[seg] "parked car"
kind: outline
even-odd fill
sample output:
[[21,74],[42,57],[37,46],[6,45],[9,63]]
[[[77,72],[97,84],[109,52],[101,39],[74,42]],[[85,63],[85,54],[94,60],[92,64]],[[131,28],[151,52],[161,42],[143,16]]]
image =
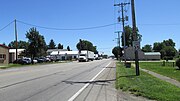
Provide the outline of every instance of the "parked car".
[[31,64],[31,59],[29,58],[20,58],[22,59],[18,59],[12,62],[15,64]]

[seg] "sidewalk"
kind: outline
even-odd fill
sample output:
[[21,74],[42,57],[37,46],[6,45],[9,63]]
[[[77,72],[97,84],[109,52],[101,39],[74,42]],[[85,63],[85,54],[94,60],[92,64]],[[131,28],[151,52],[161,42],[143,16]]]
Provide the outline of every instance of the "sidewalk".
[[177,81],[168,77],[164,76],[154,72],[144,69],[141,68],[139,69],[150,74],[160,79],[170,83],[180,88],[180,82]]
[[[178,81],[166,76],[161,75],[157,73],[153,72],[152,71],[140,68],[140,70],[141,70],[149,74],[153,75],[153,76],[158,78],[162,80],[170,83],[180,88],[180,82],[178,82]],[[135,64],[132,64],[133,67],[135,67]]]

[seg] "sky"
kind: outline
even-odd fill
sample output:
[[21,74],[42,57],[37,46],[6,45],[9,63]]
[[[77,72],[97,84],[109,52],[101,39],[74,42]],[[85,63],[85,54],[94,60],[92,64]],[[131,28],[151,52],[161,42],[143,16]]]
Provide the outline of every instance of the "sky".
[[[129,2],[131,0],[0,0],[0,43],[1,44],[5,42],[7,46],[11,41],[15,40],[14,27],[14,23],[8,24],[16,19],[17,19],[18,40],[28,41],[25,35],[30,28],[36,27],[40,34],[44,36],[47,44],[49,44],[50,40],[53,39],[57,45],[59,43],[63,44],[65,49],[68,45],[73,50],[77,50],[76,45],[79,41],[79,39],[87,40],[93,43],[94,46],[97,46],[97,50],[101,53],[112,55],[112,48],[117,45],[117,35],[116,31],[122,31],[122,23],[112,25],[111,24],[117,23],[117,17],[121,14],[117,12],[121,9],[118,7],[114,7],[114,3]],[[139,32],[142,36],[141,47],[147,44],[153,45],[154,42],[161,42],[170,38],[176,43],[176,49],[180,49],[180,43],[179,39],[180,35],[179,33],[180,27],[180,20],[179,22],[180,15],[179,8],[180,0],[135,0],[136,20],[137,25]],[[129,16],[129,21],[125,21],[126,25],[132,26],[131,13],[131,8],[128,4],[125,8],[125,15]],[[93,29],[75,30],[60,30],[61,29],[82,29],[85,28],[91,28]],[[49,29],[42,28],[40,27],[55,28],[59,30]],[[95,28],[94,27],[104,26],[106,25],[110,25],[105,27]],[[24,23],[32,24],[33,25],[28,25]],[[4,26],[9,25],[6,27]],[[36,25],[38,26],[31,26]]]

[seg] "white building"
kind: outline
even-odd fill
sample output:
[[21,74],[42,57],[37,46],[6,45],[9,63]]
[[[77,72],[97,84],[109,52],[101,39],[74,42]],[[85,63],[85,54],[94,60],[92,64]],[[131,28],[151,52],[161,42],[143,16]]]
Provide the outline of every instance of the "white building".
[[55,57],[59,59],[60,60],[76,60],[78,57],[78,53],[80,52],[76,51],[52,51],[50,54],[50,55]]
[[[16,49],[9,49],[9,63],[12,63],[15,59],[16,61]],[[20,58],[19,55],[26,49],[17,49],[17,54],[19,59]]]
[[64,51],[69,51],[66,49],[49,49],[46,51],[49,56],[52,52],[57,51],[61,51],[59,52]]

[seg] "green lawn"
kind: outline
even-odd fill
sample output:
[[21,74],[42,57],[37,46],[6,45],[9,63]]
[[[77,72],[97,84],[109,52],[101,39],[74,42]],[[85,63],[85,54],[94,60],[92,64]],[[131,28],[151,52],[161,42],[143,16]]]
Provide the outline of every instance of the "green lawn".
[[18,64],[9,64],[4,66],[0,66],[0,69],[5,69],[15,67],[13,68],[19,67],[17,68],[27,66],[34,66],[41,65],[54,64],[63,63],[72,62],[70,61],[63,61],[61,62],[49,62],[43,63],[29,64],[24,65]]
[[157,73],[162,75],[167,76],[176,80],[180,82],[180,70],[177,69],[172,66],[174,64],[172,62],[168,62],[164,63],[166,64],[166,66],[162,66],[162,63],[164,62],[140,62],[140,67],[146,69]]
[[142,71],[140,71],[140,76],[135,76],[135,68],[125,68],[122,64],[118,62],[117,64],[116,77],[116,88],[118,89],[122,89],[124,91],[128,91],[135,95],[139,96],[143,96],[147,98],[152,99],[159,101],[179,101],[180,97],[180,88],[177,87],[171,84],[154,77],[149,74]]
[[15,67],[21,67],[25,65],[17,64],[7,64],[9,65],[1,66],[0,69],[5,69]]

